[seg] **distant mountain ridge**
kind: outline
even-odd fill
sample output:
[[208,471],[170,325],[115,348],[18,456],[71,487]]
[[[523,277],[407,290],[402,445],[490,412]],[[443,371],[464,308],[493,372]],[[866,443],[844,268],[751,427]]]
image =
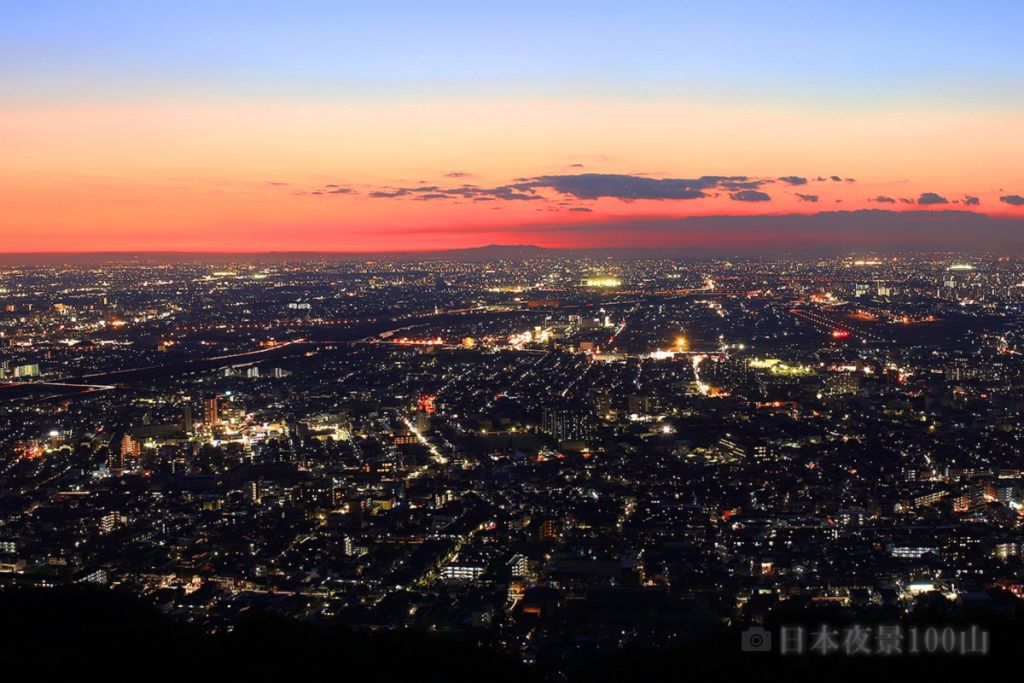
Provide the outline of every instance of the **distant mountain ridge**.
[[[1010,215],[992,215],[955,209],[893,211],[880,209],[863,209],[800,214],[626,218],[571,225],[572,234],[579,240],[614,246],[555,248],[525,243],[417,251],[338,252],[313,250],[248,252],[191,251],[0,253],[0,265],[43,265],[138,262],[143,263],[251,263],[293,261],[419,261],[446,260],[464,262],[535,259],[549,257],[692,258],[701,257],[812,256],[859,252],[948,251],[973,252],[997,249],[1001,252],[1024,252],[1024,218]],[[565,236],[566,225],[521,226],[521,232],[540,238],[550,235]]]
[[521,260],[551,256],[564,256],[574,252],[567,250],[547,248],[534,245],[506,245],[493,244],[485,246],[443,250],[379,252],[281,251],[251,252],[182,251],[151,251],[135,252],[129,251],[0,253],[0,265],[58,265],[63,264],[176,262],[183,263],[209,262],[222,263],[226,261],[239,262],[267,262],[317,260],[340,261],[363,261],[386,260],[402,261],[443,260],[474,262],[505,260]]

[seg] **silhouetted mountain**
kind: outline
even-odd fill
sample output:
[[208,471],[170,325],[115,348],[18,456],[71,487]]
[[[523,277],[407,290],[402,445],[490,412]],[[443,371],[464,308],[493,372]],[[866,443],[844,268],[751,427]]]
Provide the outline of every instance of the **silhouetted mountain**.
[[[473,262],[501,260],[519,260],[565,254],[563,250],[545,248],[533,245],[506,245],[493,244],[474,248],[455,249],[433,252],[420,256],[425,258]],[[413,257],[412,253],[406,256]]]
[[315,252],[311,251],[247,253],[154,251],[150,252],[50,252],[28,253],[0,253],[0,265],[70,265],[108,263],[126,264],[135,263],[257,263],[331,261],[338,262],[383,260],[402,261],[445,260],[467,262],[479,262],[499,260],[521,260],[553,255],[564,255],[572,252],[529,245],[489,245],[462,249],[427,251],[365,252]]
[[572,229],[580,241],[627,246],[560,249],[525,244],[509,245],[494,244],[478,247],[428,251],[326,252],[307,251],[250,253],[168,252],[15,253],[0,254],[0,265],[119,263],[266,262],[395,260],[400,261],[445,260],[468,262],[533,259],[548,256],[635,257],[681,258],[763,255],[821,255],[863,250],[893,252],[910,249],[920,252],[930,250],[982,251],[995,248],[1014,249],[1024,248],[1024,219],[957,210],[906,210],[865,209],[852,211],[827,211],[811,214],[724,216],[694,216],[678,218],[627,218],[583,224],[522,227],[524,235],[540,236]]

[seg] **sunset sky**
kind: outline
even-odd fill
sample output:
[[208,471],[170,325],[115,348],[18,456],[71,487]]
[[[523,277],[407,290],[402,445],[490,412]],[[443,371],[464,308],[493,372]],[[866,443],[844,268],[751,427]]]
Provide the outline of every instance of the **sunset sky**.
[[[0,35],[0,251],[212,250],[217,251],[315,250],[336,251],[423,250],[501,243],[565,247],[621,246],[719,248],[787,244],[897,245],[912,213],[912,240],[944,246],[1024,243],[1024,2],[687,3],[683,2],[68,2],[37,1],[6,4]],[[801,221],[790,214],[822,214]]]

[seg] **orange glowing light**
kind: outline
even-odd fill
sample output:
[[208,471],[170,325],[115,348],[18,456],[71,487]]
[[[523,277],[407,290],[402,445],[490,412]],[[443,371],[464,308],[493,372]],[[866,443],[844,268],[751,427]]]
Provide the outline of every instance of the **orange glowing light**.
[[436,412],[436,408],[435,404],[436,396],[432,395],[422,395],[418,402],[418,406],[421,411],[432,414]]
[[431,339],[418,339],[404,338],[404,337],[393,341],[393,343],[400,345],[415,346],[435,346],[444,345],[445,342],[443,338],[438,337]]

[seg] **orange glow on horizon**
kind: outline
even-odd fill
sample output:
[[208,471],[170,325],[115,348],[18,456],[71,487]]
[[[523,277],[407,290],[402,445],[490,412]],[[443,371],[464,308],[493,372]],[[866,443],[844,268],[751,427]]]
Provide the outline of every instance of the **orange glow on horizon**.
[[[1019,116],[920,111],[895,117],[857,112],[841,115],[767,107],[759,110],[668,101],[535,101],[428,102],[381,105],[192,103],[137,105],[10,106],[0,109],[0,137],[6,141],[0,168],[1,235],[8,251],[410,251],[502,244],[532,244],[549,247],[755,245],[809,237],[790,233],[724,235],[715,228],[688,227],[684,234],[654,224],[694,216],[775,216],[870,208],[894,211],[952,209],[1024,218],[1024,208],[999,201],[1002,194],[1024,193],[1013,160],[1024,155]],[[769,180],[762,188],[771,201],[735,201],[727,190],[713,189],[701,200],[582,198],[541,188],[538,201],[460,198],[425,199],[426,192],[390,197],[375,196],[399,188],[502,187],[518,179],[601,172],[663,179],[740,175]],[[949,202],[935,207],[901,203],[927,192],[940,193]],[[791,185],[774,179],[796,173],[808,177],[806,185]],[[643,222],[642,232],[606,227]],[[968,195],[980,198],[977,206],[960,203]],[[843,171],[841,182],[831,181],[831,171]]]

